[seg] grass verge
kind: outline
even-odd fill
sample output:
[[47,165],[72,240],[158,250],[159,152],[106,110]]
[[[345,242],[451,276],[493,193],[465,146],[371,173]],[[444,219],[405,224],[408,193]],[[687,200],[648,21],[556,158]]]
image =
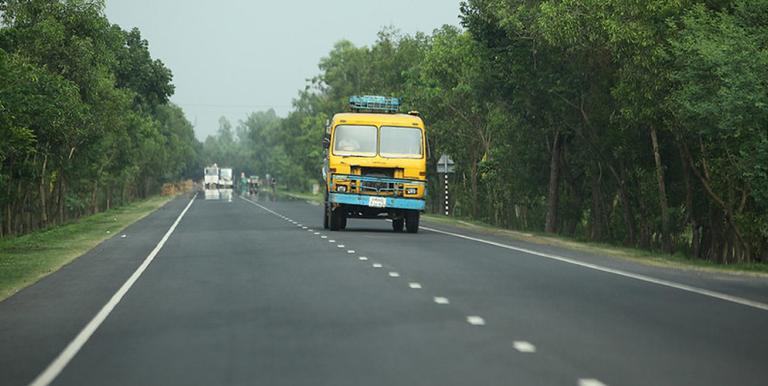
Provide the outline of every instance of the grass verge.
[[0,239],[0,302],[25,287],[56,271],[60,268],[133,223],[153,212],[174,197],[157,196],[145,200],[79,219],[74,222],[42,231],[16,237]]
[[[649,265],[682,269],[690,269],[722,273],[730,273],[753,276],[768,277],[768,264],[758,263],[744,263],[724,265],[709,261],[691,258],[680,253],[671,255],[633,248],[623,247],[610,244],[583,241],[570,238],[537,232],[523,232],[495,227],[481,222],[429,214],[423,216],[426,220],[472,230],[478,230],[499,236],[503,236],[518,240],[544,245],[556,246],[573,250],[625,259]],[[280,194],[297,199],[321,203],[323,199],[321,194],[315,195],[308,193],[289,191],[281,191]]]
[[427,220],[467,229],[481,230],[495,235],[508,237],[512,239],[531,242],[537,244],[555,246],[573,250],[625,259],[649,265],[682,269],[707,271],[721,273],[729,273],[753,276],[768,277],[768,264],[758,263],[741,263],[724,265],[709,261],[691,258],[680,253],[672,255],[650,251],[601,243],[582,241],[562,236],[533,232],[522,232],[495,227],[481,222],[428,214],[424,216]]
[[280,190],[277,195],[282,195],[297,199],[314,202],[319,203],[323,203],[323,198],[322,194],[317,194],[315,195],[310,193],[290,191]]

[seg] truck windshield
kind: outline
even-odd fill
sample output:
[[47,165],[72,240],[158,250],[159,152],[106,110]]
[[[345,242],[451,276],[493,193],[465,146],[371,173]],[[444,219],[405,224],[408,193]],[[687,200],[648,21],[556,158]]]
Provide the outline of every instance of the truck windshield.
[[374,126],[350,125],[338,125],[335,129],[334,155],[342,155],[367,156],[371,157],[376,155],[377,128]]
[[206,168],[205,171],[205,175],[210,176],[214,176],[218,175],[218,169],[212,168]]
[[232,170],[230,169],[221,169],[221,177],[224,178],[231,178],[232,176]]
[[380,150],[381,157],[396,158],[422,158],[422,131],[418,128],[383,126],[381,127]]

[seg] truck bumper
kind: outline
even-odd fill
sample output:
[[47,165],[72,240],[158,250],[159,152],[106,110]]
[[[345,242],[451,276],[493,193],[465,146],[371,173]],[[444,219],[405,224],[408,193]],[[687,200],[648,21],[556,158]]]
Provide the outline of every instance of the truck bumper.
[[[357,205],[369,207],[376,207],[369,204],[370,197],[382,197],[380,196],[376,196],[336,193],[329,193],[329,201],[332,203],[352,205]],[[391,208],[398,209],[423,210],[425,207],[425,201],[421,199],[415,199],[391,197],[386,197],[386,203],[385,207],[377,207],[383,209]]]

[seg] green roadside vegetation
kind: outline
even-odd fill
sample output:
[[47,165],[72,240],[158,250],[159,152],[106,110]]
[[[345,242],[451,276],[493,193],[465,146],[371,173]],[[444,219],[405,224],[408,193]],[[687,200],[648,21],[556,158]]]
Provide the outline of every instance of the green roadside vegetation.
[[302,200],[319,203],[322,203],[324,197],[320,194],[314,194],[306,192],[300,192],[284,190],[279,190],[277,195],[280,195]]
[[17,237],[0,238],[0,302],[23,288],[54,272],[91,249],[103,241],[118,234],[125,228],[158,209],[173,198],[166,196],[155,196],[145,200],[137,201],[124,206],[81,218],[71,223]]
[[[449,217],[432,214],[425,214],[424,218],[429,221],[453,226],[470,230],[480,230],[498,236],[545,245],[567,248],[572,250],[626,259],[649,265],[682,269],[692,269],[719,272],[735,273],[762,276],[768,277],[768,264],[760,263],[745,263],[719,264],[704,260],[691,258],[681,253],[673,254],[668,254],[635,248],[621,247],[604,243],[593,242],[539,232],[525,232],[506,229],[464,218]],[[279,191],[281,195],[297,199],[321,203],[322,195],[303,192],[285,191]]]
[[464,218],[449,217],[433,214],[427,214],[423,216],[427,221],[459,227],[470,230],[480,230],[498,236],[545,245],[560,247],[578,251],[631,260],[643,264],[664,267],[724,273],[743,274],[754,276],[768,277],[768,264],[762,263],[743,263],[721,264],[713,262],[689,257],[681,253],[669,254],[628,247],[623,247],[605,243],[594,242],[539,232],[528,232],[511,230]]
[[428,124],[430,192],[440,191],[435,165],[443,153],[455,160],[455,173],[450,176],[452,206],[459,215],[499,227],[527,231],[532,230],[573,239],[670,254],[681,253],[703,262],[742,267],[744,263],[768,263],[768,94],[768,44],[768,18],[754,15],[768,15],[768,0],[614,2],[563,0],[466,0],[457,11],[462,27],[445,26],[428,33],[403,34],[392,28],[383,29],[375,42],[365,47],[341,40],[319,62],[319,72],[293,100],[293,108],[284,118],[271,111],[254,112],[234,126],[224,119],[217,134],[204,141],[204,160],[225,160],[236,169],[271,175],[292,189],[308,191],[322,164],[325,124],[336,113],[346,111],[350,95],[366,94],[403,97],[403,112],[417,109]]

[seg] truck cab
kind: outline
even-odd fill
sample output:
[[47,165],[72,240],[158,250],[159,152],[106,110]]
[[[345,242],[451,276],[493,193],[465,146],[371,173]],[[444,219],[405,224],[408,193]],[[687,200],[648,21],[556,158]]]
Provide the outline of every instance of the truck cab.
[[350,97],[350,112],[336,114],[327,126],[324,139],[325,157],[323,176],[325,184],[325,198],[324,227],[334,231],[346,228],[347,218],[384,218],[392,220],[393,231],[401,231],[405,228],[409,233],[416,233],[419,227],[420,215],[425,207],[427,146],[425,125],[418,113],[399,114],[400,99],[375,96]]

